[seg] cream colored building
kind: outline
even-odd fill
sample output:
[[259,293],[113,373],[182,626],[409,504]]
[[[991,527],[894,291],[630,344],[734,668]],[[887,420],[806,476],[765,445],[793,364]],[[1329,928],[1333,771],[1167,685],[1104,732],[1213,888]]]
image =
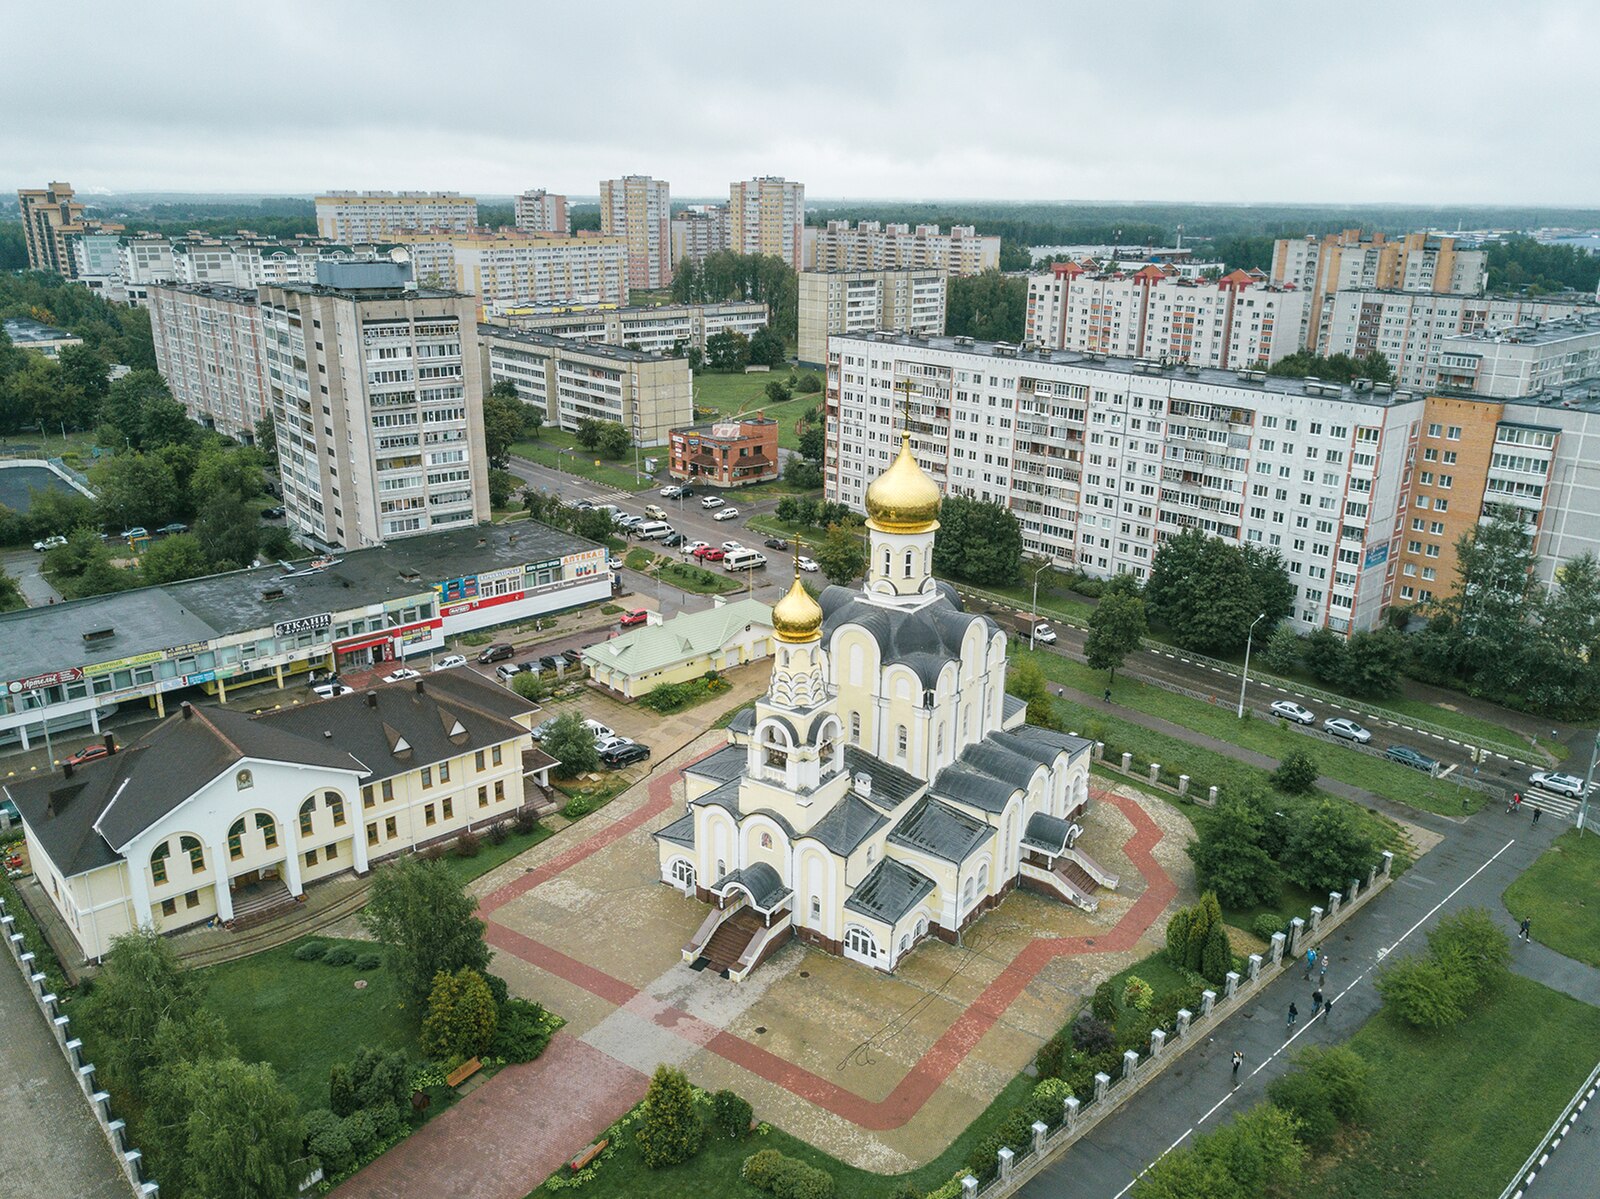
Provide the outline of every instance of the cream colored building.
[[524,232],[549,233],[566,235],[571,233],[567,196],[538,189],[524,192],[514,198],[514,217],[516,228]]
[[874,220],[855,223],[831,219],[824,227],[806,226],[803,238],[805,270],[938,269],[947,275],[970,276],[999,268],[1000,236],[977,234],[974,226],[952,226],[947,234],[936,225],[883,224]]
[[1077,846],[1088,804],[1090,742],[1025,724],[1024,701],[1006,694],[1006,634],[991,618],[964,611],[954,589],[931,576],[941,490],[917,465],[904,435],[899,455],[868,492],[869,565],[861,590],[830,586],[817,603],[797,580],[772,611],[778,643],[768,692],[731,724],[729,746],[685,768],[685,810],[655,832],[662,881],[713,907],[682,955],[738,981],[792,937],[880,970],[891,971],[927,936],[954,942],[970,923],[1020,885],[1093,910],[1095,889],[1118,883]]
[[775,255],[797,271],[802,265],[805,206],[804,184],[779,177],[761,177],[731,183],[728,209],[729,246],[735,253]]
[[918,270],[822,270],[801,272],[798,279],[798,361],[818,366],[826,362],[827,338],[833,334],[870,333],[881,329],[925,335],[943,335],[947,308],[947,276],[941,269],[929,268]]
[[671,221],[671,259],[675,267],[686,259],[700,264],[710,255],[730,249],[729,210],[727,204],[694,206],[673,215]]
[[771,606],[754,599],[728,601],[718,596],[709,610],[676,615],[657,624],[648,624],[597,643],[581,651],[592,680],[628,699],[638,699],[660,685],[687,682],[771,657],[774,647]]
[[123,226],[85,218],[85,205],[76,200],[74,191],[69,183],[51,182],[44,188],[17,190],[19,209],[29,269],[54,273],[70,279],[78,276],[78,265],[70,241],[73,236],[88,233],[116,234],[123,231]]
[[653,290],[670,286],[673,273],[670,191],[669,182],[645,176],[627,176],[619,179],[599,181],[601,233],[621,238],[627,246],[627,286]]
[[768,324],[768,306],[762,301],[726,301],[721,303],[644,306],[578,305],[503,309],[492,321],[512,328],[548,333],[563,337],[629,347],[651,353],[672,353],[681,345],[704,349],[707,337],[726,330],[750,337]]
[[386,191],[335,191],[315,198],[317,229],[319,236],[342,242],[395,241],[403,233],[420,229],[470,230],[477,226],[477,204],[475,199],[452,192]]
[[129,747],[78,768],[7,783],[3,789],[21,813],[30,863],[42,889],[89,960],[101,958],[117,935],[141,926],[169,932],[214,920],[239,928],[292,907],[310,886],[341,874],[364,875],[379,861],[509,818],[527,803],[540,800],[553,760],[535,746],[528,730],[536,706],[470,671],[460,669],[251,718],[227,709],[184,706]]
[[466,232],[432,232],[409,235],[405,243],[413,265],[415,279],[425,283],[453,287],[478,297],[480,316],[493,317],[509,309],[531,305],[626,304],[629,292],[626,243],[619,237],[588,232],[573,235],[475,230]]
[[468,526],[488,519],[489,506],[474,298],[454,291],[410,287],[406,267],[392,263],[320,263],[319,283],[262,287],[259,294],[266,345],[268,405],[275,424],[284,504],[289,521],[305,539],[326,548],[353,548],[445,528]]
[[585,418],[622,423],[638,446],[658,446],[668,443],[671,428],[692,422],[692,384],[687,360],[530,331],[520,331],[487,324],[479,327],[482,385],[487,389],[504,380],[513,383],[521,400],[541,409],[548,423],[573,432]]
[[248,444],[255,443],[257,422],[268,418],[265,332],[256,292],[232,287],[188,284],[151,285],[146,289],[157,367],[176,400],[183,404],[191,420]]

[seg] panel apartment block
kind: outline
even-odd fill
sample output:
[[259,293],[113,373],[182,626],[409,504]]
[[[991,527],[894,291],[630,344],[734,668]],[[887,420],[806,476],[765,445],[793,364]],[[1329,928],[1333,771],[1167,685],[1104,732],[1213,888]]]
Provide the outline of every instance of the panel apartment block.
[[862,221],[855,224],[842,220],[830,220],[825,227],[806,226],[803,235],[803,260],[808,270],[937,269],[948,275],[971,276],[999,267],[1000,239],[999,235],[978,235],[973,226],[952,226],[947,234],[936,225],[883,224],[876,221]]
[[671,213],[669,183],[646,176],[627,176],[620,179],[600,181],[601,233],[622,238],[626,246],[628,286],[646,289],[659,289],[671,285],[673,263],[670,225]]
[[468,232],[411,234],[405,241],[417,281],[451,287],[478,296],[481,315],[491,316],[515,307],[572,304],[626,304],[628,297],[627,248],[623,238],[589,232],[572,235],[476,230]]
[[835,334],[868,333],[881,329],[935,336],[944,333],[947,304],[947,275],[936,267],[918,270],[804,271],[798,278],[798,357],[801,362],[820,366],[825,360],[828,337]]
[[195,421],[251,445],[255,442],[257,422],[269,417],[266,381],[265,333],[256,291],[213,285],[168,283],[149,286],[147,301],[158,368],[173,395]]
[[704,350],[706,338],[721,331],[737,332],[748,337],[766,326],[770,317],[766,303],[757,301],[729,301],[714,304],[625,307],[593,306],[559,306],[551,309],[529,308],[505,308],[494,322],[511,328],[641,350],[647,353],[673,353],[682,345]]
[[700,263],[713,254],[728,250],[730,246],[729,210],[727,204],[694,206],[673,215],[671,222],[671,256],[674,267],[685,260]]
[[469,230],[477,226],[477,206],[475,198],[452,192],[432,192],[336,191],[314,198],[318,235],[337,241],[364,242],[396,239],[398,234],[419,229]]
[[571,230],[567,196],[540,190],[525,191],[514,198],[514,217],[516,228],[525,232],[569,234]]
[[798,271],[802,264],[805,205],[804,184],[779,177],[762,177],[730,183],[729,217],[730,247],[736,253],[769,255],[778,257]]

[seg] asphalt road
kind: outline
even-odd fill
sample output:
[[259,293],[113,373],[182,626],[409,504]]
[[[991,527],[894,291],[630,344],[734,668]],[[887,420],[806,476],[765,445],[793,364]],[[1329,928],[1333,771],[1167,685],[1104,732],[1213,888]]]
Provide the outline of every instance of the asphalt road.
[[27,604],[31,607],[43,606],[53,602],[60,602],[61,596],[43,576],[41,570],[43,555],[30,549],[19,549],[0,552],[0,567],[16,581]]

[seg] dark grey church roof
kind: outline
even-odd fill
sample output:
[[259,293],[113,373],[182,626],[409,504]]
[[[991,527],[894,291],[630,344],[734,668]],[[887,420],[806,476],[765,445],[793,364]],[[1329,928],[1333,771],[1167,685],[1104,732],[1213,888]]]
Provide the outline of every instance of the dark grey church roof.
[[656,838],[692,848],[694,844],[694,816],[692,812],[688,812],[652,834]]
[[737,818],[740,814],[739,799],[740,782],[737,777],[721,784],[709,792],[690,801],[692,806],[698,806],[715,804],[723,807]]
[[935,888],[935,882],[910,866],[891,858],[885,858],[878,862],[856,887],[844,905],[847,910],[858,912],[892,926]]
[[1027,708],[1026,701],[1008,693],[1003,696],[1003,718],[1008,719]]
[[928,796],[912,807],[888,835],[888,842],[904,845],[947,861],[959,864],[993,836],[994,831],[988,824]]
[[755,722],[755,708],[753,704],[738,710],[729,723],[728,727],[731,732],[749,733],[753,730]]
[[945,662],[959,660],[962,641],[973,622],[983,622],[988,636],[999,628],[990,618],[965,612],[952,587],[940,583],[940,596],[927,606],[910,612],[872,603],[861,592],[833,585],[824,590],[820,602],[824,612],[823,636],[826,642],[842,624],[855,624],[866,630],[877,642],[883,661],[905,664],[916,672],[925,687],[933,687]]
[[717,882],[711,889],[715,894],[724,895],[731,887],[738,886],[743,888],[751,899],[753,906],[764,912],[770,912],[793,891],[785,886],[775,869],[766,863],[757,863],[750,866],[732,871]]
[[1074,758],[1088,751],[1093,743],[1087,739],[1031,725],[1024,725],[1002,733],[993,734],[997,737],[1015,737],[1039,747],[1046,748],[1052,751],[1065,751]]
[[1002,812],[1019,788],[962,762],[958,762],[942,769],[933,781],[931,791],[942,798],[987,812],[996,813]]
[[1059,856],[1066,847],[1071,828],[1070,822],[1043,812],[1036,812],[1029,820],[1022,839],[1023,845],[1040,850],[1052,856]]
[[1034,758],[1017,753],[999,741],[998,736],[992,734],[983,740],[968,746],[961,752],[960,759],[963,763],[1021,789],[1027,789],[1042,764]]
[[924,786],[923,782],[901,768],[879,758],[858,746],[846,745],[844,749],[845,767],[853,781],[855,774],[864,772],[871,777],[871,795],[867,797],[868,802],[881,809],[891,809],[920,792]]
[[684,773],[721,782],[739,778],[743,773],[747,760],[747,749],[741,745],[729,744],[700,760],[684,768]]
[[821,841],[830,851],[846,857],[887,823],[887,819],[866,802],[853,794],[848,794],[812,826],[807,835]]

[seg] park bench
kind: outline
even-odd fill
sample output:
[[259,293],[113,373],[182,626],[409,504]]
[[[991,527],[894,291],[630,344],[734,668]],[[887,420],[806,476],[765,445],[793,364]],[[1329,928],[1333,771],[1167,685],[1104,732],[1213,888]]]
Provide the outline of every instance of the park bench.
[[481,1063],[479,1058],[475,1056],[464,1062],[447,1076],[446,1082],[449,1087],[454,1088],[476,1073],[481,1069]]
[[602,1139],[571,1159],[568,1164],[570,1169],[574,1172],[580,1171],[589,1164],[605,1150],[609,1143],[609,1139]]

